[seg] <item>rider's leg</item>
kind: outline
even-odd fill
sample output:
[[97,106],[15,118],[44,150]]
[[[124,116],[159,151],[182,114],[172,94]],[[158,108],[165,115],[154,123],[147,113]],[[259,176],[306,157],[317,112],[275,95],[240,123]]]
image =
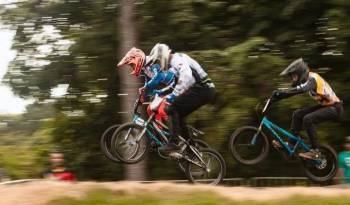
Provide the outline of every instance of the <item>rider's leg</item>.
[[291,125],[291,132],[295,135],[299,135],[300,131],[302,130],[303,120],[304,116],[317,110],[321,108],[321,106],[319,105],[315,105],[317,106],[308,107],[295,110],[293,114]]
[[339,114],[337,110],[334,106],[328,106],[319,109],[315,111],[304,116],[303,121],[303,125],[306,130],[308,135],[310,139],[311,146],[315,149],[319,147],[316,131],[314,124],[315,124],[330,120],[336,120],[339,116]]
[[317,133],[314,124],[315,124],[330,120],[334,120],[338,119],[341,113],[340,113],[338,107],[337,109],[337,105],[333,105],[331,106],[321,107],[321,108],[315,111],[304,116],[303,121],[303,125],[308,135],[312,149],[310,152],[302,153],[301,154],[302,156],[309,157],[313,157],[318,154],[317,151],[319,147],[319,141],[318,143]]
[[167,144],[167,145],[162,147],[162,150],[167,151],[172,151],[175,147],[174,145],[178,135],[183,133],[187,136],[181,136],[187,138],[188,137],[188,133],[186,124],[185,119],[188,115],[203,105],[211,101],[214,96],[215,92],[215,88],[201,87],[196,87],[192,87],[183,94],[177,97],[173,103],[166,109],[169,116],[170,124],[170,130],[173,137],[172,143]]
[[188,139],[190,137],[189,134],[188,127],[187,129],[186,117],[184,117],[180,116],[179,120],[180,119],[179,123],[180,121],[180,127],[181,131],[180,134],[184,139]]
[[189,90],[189,92],[185,94],[184,98],[187,98],[185,99],[189,101],[192,103],[184,104],[182,105],[184,106],[179,106],[179,119],[181,131],[181,136],[187,140],[190,136],[187,125],[186,121],[186,117],[193,112],[198,109],[202,106],[210,102],[214,99],[215,95],[215,89],[204,86],[202,87],[195,87]]
[[172,106],[168,108],[169,122],[169,127],[171,135],[170,142],[173,143],[177,142],[176,136],[178,136],[181,132],[180,121],[178,111]]
[[[310,113],[315,111],[321,107],[320,105],[316,105],[311,107],[301,108],[294,111],[293,114],[291,124],[291,133],[296,136],[300,136],[300,132],[302,129],[303,124],[303,120],[304,116]],[[273,144],[277,149],[281,148],[281,147],[280,143],[276,140],[272,140]],[[288,138],[287,137],[286,142],[292,147],[294,147],[295,143],[295,141],[291,140]]]
[[163,152],[171,152],[176,150],[180,147],[177,146],[179,141],[178,136],[182,135],[182,137],[187,138],[186,132],[183,136],[185,129],[183,128],[186,126],[184,113],[187,113],[190,103],[190,95],[189,97],[187,93],[183,95],[182,95],[175,99],[175,101],[168,107],[165,110],[168,115],[169,123],[169,128],[171,136],[169,143],[159,149]]

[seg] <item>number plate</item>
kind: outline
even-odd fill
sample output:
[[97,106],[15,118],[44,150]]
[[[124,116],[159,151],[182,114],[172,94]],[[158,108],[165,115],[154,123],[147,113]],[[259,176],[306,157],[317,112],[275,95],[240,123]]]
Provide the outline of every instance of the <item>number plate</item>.
[[135,124],[142,126],[144,126],[144,122],[145,123],[143,119],[141,118],[135,118],[134,121]]

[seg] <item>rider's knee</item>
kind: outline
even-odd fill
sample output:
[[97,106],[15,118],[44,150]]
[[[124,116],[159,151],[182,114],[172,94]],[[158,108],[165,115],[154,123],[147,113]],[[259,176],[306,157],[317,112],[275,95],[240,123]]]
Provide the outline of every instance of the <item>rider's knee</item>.
[[303,118],[303,123],[305,127],[312,125],[313,121],[313,116],[309,114],[307,116],[306,114]]
[[293,119],[298,119],[302,118],[302,114],[301,109],[298,109],[293,112],[293,117],[292,115]]

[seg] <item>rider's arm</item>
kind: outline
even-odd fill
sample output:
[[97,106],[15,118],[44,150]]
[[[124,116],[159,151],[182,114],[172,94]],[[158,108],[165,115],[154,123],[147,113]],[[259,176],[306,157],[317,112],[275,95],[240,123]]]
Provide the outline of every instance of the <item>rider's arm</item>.
[[195,81],[192,75],[192,71],[187,62],[179,62],[178,64],[177,62],[176,68],[179,72],[179,76],[178,81],[172,93],[175,97],[181,95],[195,83]]
[[279,91],[280,98],[286,98],[299,94],[307,92],[316,88],[316,80],[313,78],[309,78],[306,82],[293,88],[281,91]]
[[161,93],[164,93],[170,90],[174,89],[175,83],[175,81],[172,81],[169,85],[160,90]]
[[316,80],[313,78],[309,78],[306,82],[291,89],[292,92],[297,92],[298,94],[301,93],[307,92],[316,88]]
[[152,78],[146,83],[145,84],[145,88],[148,92],[152,91],[163,81],[164,77],[165,76],[161,74],[163,73],[158,69],[160,68],[156,66],[158,65],[153,65],[151,68],[151,72],[154,74]]

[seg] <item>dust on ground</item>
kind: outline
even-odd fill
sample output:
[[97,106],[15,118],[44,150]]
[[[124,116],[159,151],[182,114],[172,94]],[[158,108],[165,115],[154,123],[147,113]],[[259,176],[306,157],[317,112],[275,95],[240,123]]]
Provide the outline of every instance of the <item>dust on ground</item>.
[[30,205],[44,205],[51,200],[62,197],[69,197],[80,198],[84,197],[87,191],[96,188],[104,188],[116,191],[121,191],[124,193],[132,195],[140,193],[154,193],[168,195],[172,193],[178,193],[209,192],[215,193],[223,197],[237,201],[248,200],[260,201],[284,199],[296,195],[329,197],[346,196],[350,196],[350,189],[339,187],[287,187],[265,188],[237,187],[212,186],[184,184],[176,184],[164,182],[161,182],[146,184],[135,182],[107,182],[103,183],[93,182],[76,182],[76,183],[52,181],[46,181],[44,180],[12,185],[0,185],[0,197],[1,205],[17,205],[21,204]]

